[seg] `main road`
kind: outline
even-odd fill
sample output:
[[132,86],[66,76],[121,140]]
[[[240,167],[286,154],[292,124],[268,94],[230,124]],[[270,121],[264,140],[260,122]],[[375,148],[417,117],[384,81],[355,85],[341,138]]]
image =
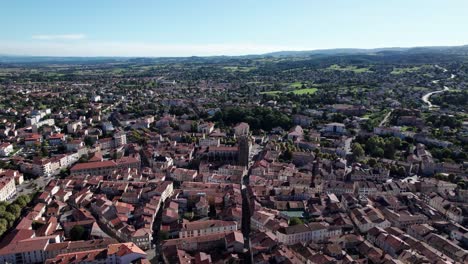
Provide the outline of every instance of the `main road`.
[[[430,108],[437,107],[437,106],[432,104],[429,99],[430,99],[431,96],[435,94],[451,90],[447,86],[443,86],[443,90],[441,90],[430,92],[426,94],[422,97],[423,102],[427,104],[429,107]],[[444,68],[437,65],[434,66],[436,67],[443,70],[443,72],[447,72],[447,69]],[[431,82],[435,84],[439,83],[439,80],[434,80]],[[451,73],[451,77],[448,79],[452,79],[456,77],[456,75],[452,74]]]

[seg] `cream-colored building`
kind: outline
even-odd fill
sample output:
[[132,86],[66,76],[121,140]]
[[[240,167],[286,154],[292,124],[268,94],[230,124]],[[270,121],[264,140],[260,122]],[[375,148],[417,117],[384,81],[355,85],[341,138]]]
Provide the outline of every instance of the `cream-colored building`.
[[10,199],[15,195],[16,191],[15,181],[14,178],[8,177],[4,177],[0,178],[0,201],[6,201]]

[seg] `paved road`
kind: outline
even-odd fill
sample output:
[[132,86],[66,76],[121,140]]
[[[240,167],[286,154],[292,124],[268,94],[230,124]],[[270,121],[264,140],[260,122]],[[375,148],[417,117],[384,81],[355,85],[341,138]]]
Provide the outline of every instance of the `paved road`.
[[[431,96],[435,94],[451,90],[446,86],[445,87],[444,85],[443,90],[441,90],[430,92],[426,94],[422,97],[423,102],[425,103],[431,108],[437,107],[437,106],[432,104],[429,99],[430,99]],[[434,66],[436,67],[443,70],[443,72],[447,72],[447,69],[444,68],[437,65]],[[451,75],[449,79],[452,79],[456,77],[456,75],[452,74]],[[439,80],[433,80],[432,82],[435,84],[439,83]]]
[[386,122],[387,123],[388,120],[393,111],[393,109],[391,109],[391,111],[387,113],[387,114],[381,122],[380,121],[379,127],[383,126]]
[[35,191],[35,187],[38,188],[39,190],[43,190],[44,188],[52,178],[53,177],[40,177],[36,179],[26,180],[21,184],[16,187],[17,191],[16,195],[12,198],[12,200],[16,199],[18,196],[23,195],[28,195],[34,192]]

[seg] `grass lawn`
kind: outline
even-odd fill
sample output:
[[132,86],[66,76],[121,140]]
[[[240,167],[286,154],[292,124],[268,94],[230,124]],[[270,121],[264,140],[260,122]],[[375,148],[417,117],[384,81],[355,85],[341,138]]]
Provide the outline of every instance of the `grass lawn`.
[[[289,93],[291,92],[297,95],[310,94],[314,94],[318,89],[314,87],[310,87],[312,88],[308,88],[289,90],[285,91],[277,90],[261,92],[259,93],[262,94],[274,95],[282,93]],[[302,87],[302,83],[294,83],[289,86],[289,87],[293,87],[294,84],[297,84],[294,86],[299,88]]]
[[397,74],[395,75],[406,73],[410,73],[419,71],[422,67],[423,66],[416,66],[414,67],[397,68],[393,68],[391,74]]
[[327,70],[331,70],[346,71],[352,71],[356,73],[373,72],[367,67],[358,68],[358,67],[353,65],[349,65],[344,67],[342,67],[336,64],[334,64],[325,69]]
[[302,82],[294,82],[295,83],[291,83],[289,86],[289,87],[293,88],[297,88],[295,89],[300,88],[302,87]]
[[308,94],[313,94],[319,89],[315,88],[307,88],[303,89],[295,90],[292,92],[297,95]]
[[247,67],[231,66],[226,66],[222,68],[228,71],[235,72],[235,71],[244,72],[248,72],[256,68],[254,67]]
[[281,93],[283,93],[283,91],[279,91],[278,90],[274,91],[267,91],[259,93],[261,94],[266,94],[273,95]]

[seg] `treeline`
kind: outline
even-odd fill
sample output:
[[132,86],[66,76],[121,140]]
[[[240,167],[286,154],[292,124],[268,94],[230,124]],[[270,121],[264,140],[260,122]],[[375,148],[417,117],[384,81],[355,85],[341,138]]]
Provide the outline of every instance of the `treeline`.
[[450,106],[468,106],[468,91],[464,90],[466,91],[455,92],[453,91],[440,94],[431,98],[431,100],[434,104],[439,105],[444,108],[446,108]]
[[[442,127],[447,126],[451,128],[456,128],[461,127],[462,123],[462,117],[458,118],[456,116],[448,115],[444,115],[434,114],[427,117],[426,122],[427,120],[427,125],[431,127],[441,128]],[[466,99],[468,100],[468,96]]]
[[407,142],[403,141],[399,138],[393,137],[385,137],[373,136],[367,139],[359,137],[356,138],[356,142],[353,146],[353,150],[354,154],[358,157],[363,156],[364,152],[370,156],[377,158],[381,158],[394,159],[395,155],[398,150],[406,149],[408,146]]
[[231,126],[236,124],[240,122],[244,122],[248,123],[253,130],[257,130],[261,129],[266,131],[270,131],[273,127],[281,127],[284,129],[289,129],[292,124],[291,118],[277,110],[272,109],[263,107],[248,108],[234,107],[229,107],[217,112],[211,120],[217,122],[221,126]]
[[11,203],[5,202],[0,202],[0,236],[4,234],[8,229],[12,227],[15,222],[21,215],[22,208],[24,208],[31,200],[30,196],[24,195],[20,195],[15,201]]

